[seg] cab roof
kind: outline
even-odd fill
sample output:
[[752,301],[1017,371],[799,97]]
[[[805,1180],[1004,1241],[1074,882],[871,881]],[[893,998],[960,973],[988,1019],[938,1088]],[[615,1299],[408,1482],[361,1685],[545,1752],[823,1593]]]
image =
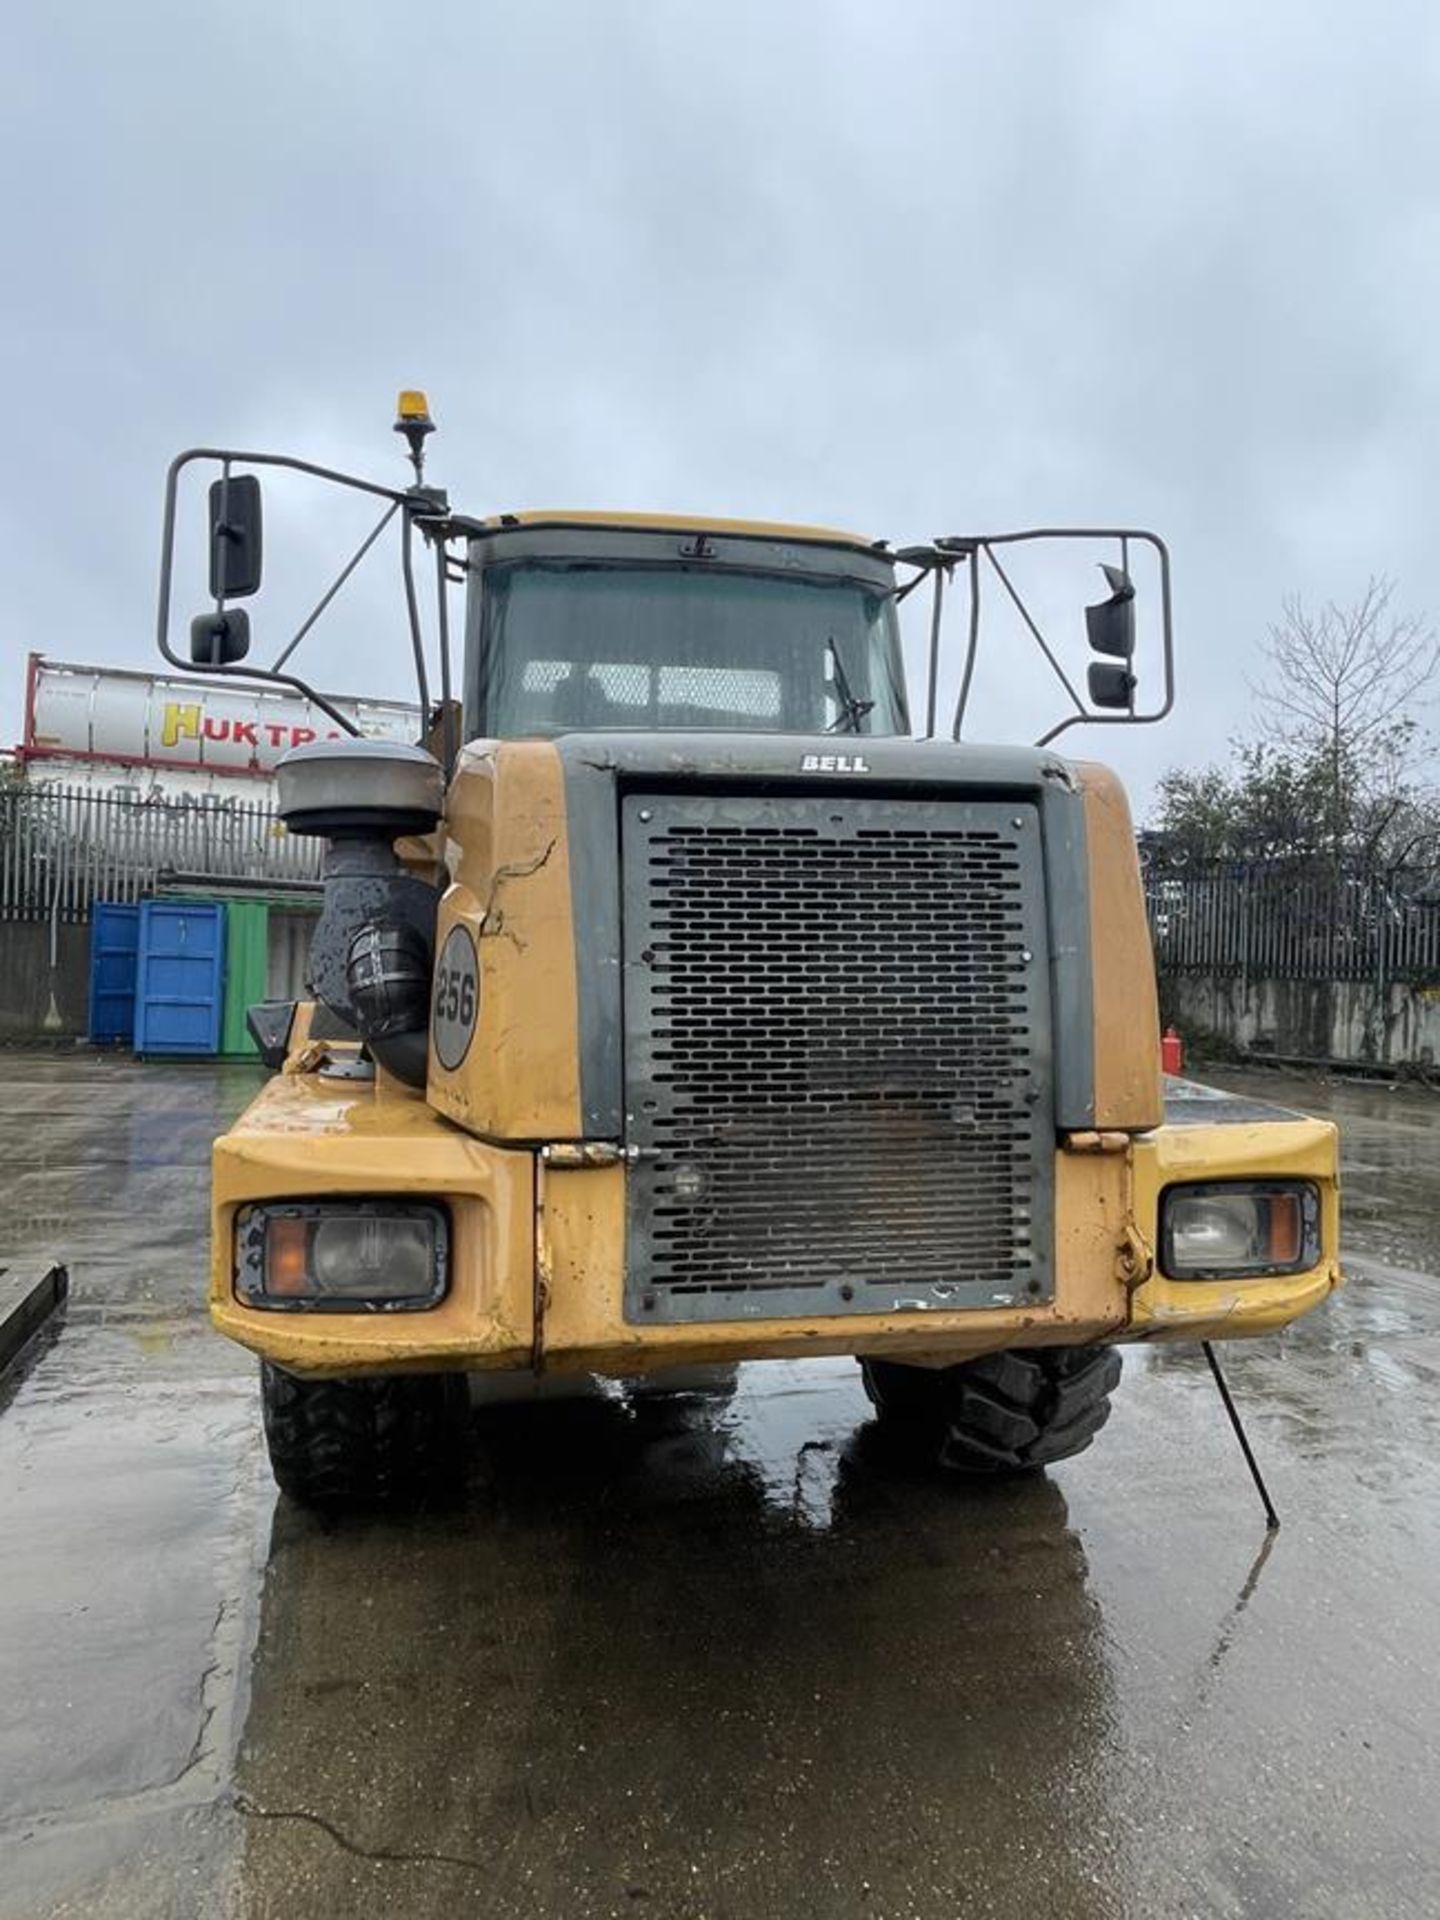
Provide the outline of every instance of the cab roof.
[[679,532],[836,546],[874,554],[886,552],[886,542],[852,532],[810,525],[706,516],[585,510],[535,510],[487,516],[471,524],[474,538],[516,529],[600,529],[621,532]]

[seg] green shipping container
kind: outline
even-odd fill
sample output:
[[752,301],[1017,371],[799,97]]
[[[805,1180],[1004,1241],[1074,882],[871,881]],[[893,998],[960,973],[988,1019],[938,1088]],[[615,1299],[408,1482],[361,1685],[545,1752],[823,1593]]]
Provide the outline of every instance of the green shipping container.
[[269,902],[231,898],[227,900],[226,980],[221,1032],[220,1053],[227,1057],[257,1058],[257,1049],[246,1027],[247,1008],[266,998],[268,958]]
[[222,1057],[253,1060],[259,1056],[245,1023],[249,1006],[268,998],[308,998],[305,976],[310,940],[320,907],[319,898],[306,899],[270,894],[249,897],[220,887],[211,895],[187,890],[165,891],[165,898],[225,903],[226,915],[225,981],[219,1050]]

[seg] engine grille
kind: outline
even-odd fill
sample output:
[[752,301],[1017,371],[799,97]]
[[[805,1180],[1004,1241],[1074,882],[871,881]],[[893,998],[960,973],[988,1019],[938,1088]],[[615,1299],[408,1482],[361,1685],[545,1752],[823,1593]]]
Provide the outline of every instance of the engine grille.
[[1053,1138],[1048,977],[1038,809],[1015,802],[628,794],[622,802],[627,1136],[638,1155],[629,1186],[627,1317],[652,1322],[1030,1304],[1052,1296]]

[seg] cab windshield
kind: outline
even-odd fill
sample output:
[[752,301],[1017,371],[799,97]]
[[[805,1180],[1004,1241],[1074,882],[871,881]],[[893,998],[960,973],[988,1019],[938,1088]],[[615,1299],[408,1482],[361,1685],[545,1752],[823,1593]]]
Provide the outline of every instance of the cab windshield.
[[771,575],[728,568],[528,560],[485,567],[483,612],[467,690],[477,730],[491,737],[523,737],[593,729],[717,729],[733,731],[894,735],[909,732],[892,595],[878,586],[838,576]]

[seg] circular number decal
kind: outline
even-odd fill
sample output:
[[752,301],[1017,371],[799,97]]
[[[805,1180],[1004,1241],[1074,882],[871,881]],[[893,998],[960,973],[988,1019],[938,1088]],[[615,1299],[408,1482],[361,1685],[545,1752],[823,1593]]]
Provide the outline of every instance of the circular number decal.
[[479,1006],[479,976],[476,949],[469,931],[461,924],[450,930],[442,948],[434,982],[432,1033],[436,1055],[442,1067],[453,1072],[464,1062],[474,1032]]

